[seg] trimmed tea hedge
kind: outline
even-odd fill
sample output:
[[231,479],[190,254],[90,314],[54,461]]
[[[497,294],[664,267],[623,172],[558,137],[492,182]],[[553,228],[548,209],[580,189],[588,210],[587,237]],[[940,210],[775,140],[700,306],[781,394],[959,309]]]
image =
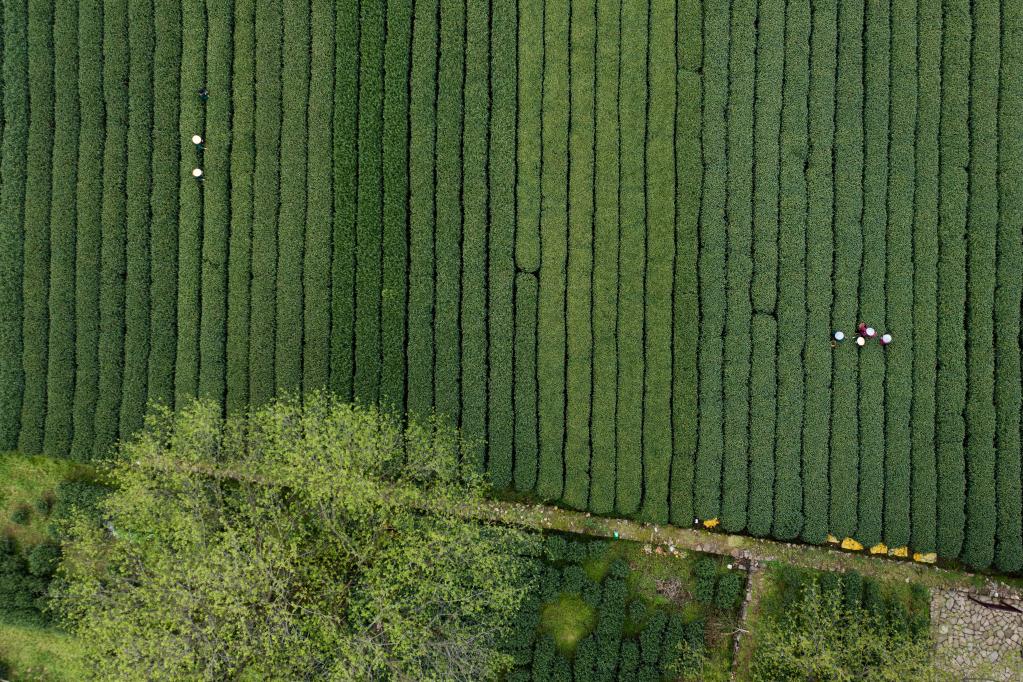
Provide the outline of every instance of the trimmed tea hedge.
[[[1019,216],[1020,11],[1012,3],[918,0],[858,4],[833,0],[494,2],[451,0],[341,2],[89,0],[78,3],[13,0],[4,4],[0,176],[0,447],[91,459],[137,429],[150,402],[182,404],[199,394],[241,411],[282,393],[319,389],[460,426],[467,438],[466,462],[525,498],[681,526],[715,520],[726,530],[822,544],[830,534],[1012,571],[1023,568],[1020,462]],[[892,345],[854,345],[859,321],[893,336]],[[652,674],[639,649],[633,677]]]

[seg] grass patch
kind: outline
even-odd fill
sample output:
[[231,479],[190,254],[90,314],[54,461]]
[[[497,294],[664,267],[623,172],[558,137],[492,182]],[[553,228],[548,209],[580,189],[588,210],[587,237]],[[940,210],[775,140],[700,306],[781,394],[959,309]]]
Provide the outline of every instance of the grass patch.
[[573,653],[578,642],[592,631],[596,623],[596,615],[594,610],[585,603],[578,594],[562,594],[555,601],[543,606],[541,613],[541,630],[554,638],[557,648],[564,654],[569,656]]
[[85,665],[78,643],[72,636],[53,629],[30,626],[0,623],[0,658],[9,665],[11,680],[80,680],[86,677]]
[[[89,468],[68,460],[58,459],[38,455],[30,456],[10,452],[0,454],[0,520],[3,524],[3,533],[15,538],[19,545],[36,544],[42,539],[46,529],[46,515],[37,511],[35,502],[45,498],[52,498],[59,483],[64,480],[86,477],[90,475]],[[15,512],[24,505],[32,509],[26,524],[13,523],[12,518]]]

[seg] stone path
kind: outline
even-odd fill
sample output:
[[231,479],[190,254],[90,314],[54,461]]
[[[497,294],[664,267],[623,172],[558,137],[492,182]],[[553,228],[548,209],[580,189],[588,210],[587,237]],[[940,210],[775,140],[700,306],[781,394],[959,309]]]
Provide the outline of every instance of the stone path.
[[1000,578],[975,574],[916,562],[835,549],[830,546],[804,545],[695,529],[592,516],[588,513],[565,510],[554,506],[496,501],[490,501],[466,512],[471,515],[535,529],[551,529],[607,537],[614,537],[652,544],[673,550],[686,550],[726,555],[750,562],[762,563],[777,561],[811,569],[837,571],[855,570],[864,575],[891,581],[917,582],[932,589],[965,589],[980,594],[997,594],[1023,599],[1023,592],[1014,584]]
[[1011,681],[1023,679],[1023,658],[1020,653],[1023,646],[1023,600],[996,595],[980,597],[966,590],[933,590],[931,598],[932,629],[939,657],[945,661],[948,668],[964,675],[964,679],[971,680]]

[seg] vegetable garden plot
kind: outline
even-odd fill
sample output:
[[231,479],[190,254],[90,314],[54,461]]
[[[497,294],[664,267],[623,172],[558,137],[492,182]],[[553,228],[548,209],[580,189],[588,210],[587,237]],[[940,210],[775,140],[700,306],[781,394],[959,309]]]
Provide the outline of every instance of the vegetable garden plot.
[[[1020,153],[1023,16],[1015,4],[988,0],[786,0],[519,0],[515,3],[390,0],[294,3],[272,0],[3,1],[3,107],[0,164],[0,447],[92,458],[139,426],[147,401],[181,403],[199,394],[239,411],[280,393],[319,389],[457,422],[469,440],[465,457],[491,475],[496,487],[601,513],[688,525],[696,519],[734,531],[817,543],[849,537],[879,552],[904,548],[1012,571],[1023,567],[1020,461]],[[860,321],[892,335],[891,345],[853,343]]]

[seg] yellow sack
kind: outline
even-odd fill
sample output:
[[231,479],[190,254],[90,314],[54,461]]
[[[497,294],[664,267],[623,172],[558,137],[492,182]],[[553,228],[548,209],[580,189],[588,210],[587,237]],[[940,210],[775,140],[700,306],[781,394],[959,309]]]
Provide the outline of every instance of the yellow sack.
[[879,543],[869,549],[870,553],[875,555],[880,554],[886,554],[888,550],[887,546],[883,543]]
[[889,555],[896,557],[904,558],[908,557],[908,547],[904,546],[903,547],[893,548],[889,550]]
[[857,541],[851,538],[847,537],[842,541],[841,546],[844,549],[848,550],[859,551],[863,549],[863,545]]
[[719,525],[720,521],[716,518],[712,518],[704,521],[703,524],[706,528],[713,528]]
[[918,553],[913,553],[913,560],[919,562],[932,564],[936,562],[936,553],[931,552],[926,554]]
[[836,544],[840,544],[840,540],[835,536],[830,534],[827,537],[827,542],[829,543]]

